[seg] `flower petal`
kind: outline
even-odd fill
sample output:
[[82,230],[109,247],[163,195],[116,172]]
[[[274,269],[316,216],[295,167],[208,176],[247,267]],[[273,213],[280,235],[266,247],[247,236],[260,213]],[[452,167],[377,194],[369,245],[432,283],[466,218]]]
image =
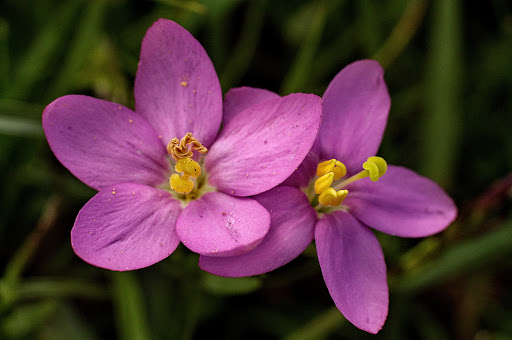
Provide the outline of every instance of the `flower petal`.
[[113,184],[125,182],[133,182],[151,185],[157,185],[165,181],[169,166],[166,160],[166,151],[158,137],[157,133],[144,118],[123,106],[118,104],[82,95],[68,95],[57,99],[47,106],[43,113],[43,126],[49,145],[59,161],[77,177],[85,183],[98,190]]
[[136,105],[136,111],[145,117],[158,131],[165,145],[174,137],[180,139],[189,131],[207,147],[212,143],[220,127],[222,115],[222,95],[219,81],[212,63],[203,47],[190,33],[173,21],[160,19],[148,29],[142,43],[139,66],[137,71],[134,90]]
[[268,100],[252,106],[237,115],[224,128],[207,155],[205,165],[209,175],[209,183],[222,191],[237,196],[246,196],[258,194],[274,187],[282,182],[293,173],[302,162],[313,145],[321,119],[321,99],[317,96],[309,94],[291,94],[285,97]]
[[253,199],[233,197],[223,193],[215,192],[209,192],[198,199],[190,202],[180,215],[176,224],[178,235],[183,244],[191,250],[201,255],[218,256],[232,256],[241,254],[250,250],[257,246],[268,232],[270,224],[270,214],[263,206]]
[[380,231],[393,235],[404,237],[422,237],[431,235],[439,232],[446,228],[455,218],[457,214],[457,209],[452,199],[434,182],[406,168],[389,165],[386,174],[376,182],[365,179],[354,183],[347,187],[349,193],[344,203],[350,207],[350,212],[363,223]]
[[285,180],[281,185],[297,187],[307,187],[310,181],[316,174],[316,170],[319,163],[319,156],[320,152],[318,139],[317,138],[312,148],[306,157],[296,170],[292,174],[292,175]]
[[175,230],[175,223],[181,210],[179,202],[175,200],[169,192],[140,184],[124,183],[104,189],[94,196],[81,210],[78,215],[71,233],[71,241],[75,253],[85,261],[93,265],[107,269],[121,271],[138,269],[149,266],[166,258],[175,250],[179,243]]
[[344,163],[351,174],[360,170],[363,162],[370,156],[374,156],[379,148],[385,128],[390,107],[390,99],[387,88],[383,78],[383,68],[374,60],[361,60],[348,65],[338,73],[329,85],[323,96],[324,111],[322,124],[319,135],[323,159],[335,158]]
[[389,297],[386,276],[386,267],[382,250],[378,241],[371,230],[362,225],[347,212],[339,211],[326,215],[316,224],[315,237],[318,257],[324,280],[331,296],[337,307],[348,320],[357,327],[368,332],[376,334],[382,327],[387,317]]
[[300,190],[290,187],[278,187],[253,197],[257,201],[270,212],[271,222],[269,232],[258,246],[249,252],[237,256],[227,257],[220,257],[200,256],[199,266],[204,270],[216,275],[228,277],[240,277],[263,274],[282,266],[299,256],[313,240],[314,226],[316,222],[316,213],[309,203],[307,198]]
[[224,99],[223,114],[223,124],[226,125],[235,116],[251,106],[267,100],[279,98],[280,96],[273,92],[263,89],[247,87],[231,88],[226,94]]

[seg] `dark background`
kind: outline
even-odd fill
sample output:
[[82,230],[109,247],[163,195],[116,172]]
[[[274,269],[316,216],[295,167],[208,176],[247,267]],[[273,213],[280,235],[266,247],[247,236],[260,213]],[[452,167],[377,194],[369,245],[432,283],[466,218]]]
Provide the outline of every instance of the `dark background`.
[[457,221],[442,233],[426,239],[404,239],[378,234],[386,256],[390,289],[389,319],[377,338],[402,339],[512,339],[512,210],[512,5],[506,0],[475,1],[447,0],[352,1],[182,0],[129,1],[125,0],[76,0],[60,1],[0,0],[0,274],[0,339],[140,339],[245,338],[334,339],[374,337],[349,324],[336,309],[323,282],[313,246],[287,266],[260,277],[226,280],[198,270],[197,256],[181,246],[167,259],[142,271],[118,273],[93,267],[80,260],[71,250],[69,233],[79,210],[95,192],[73,177],[54,157],[45,140],[40,121],[43,108],[62,94],[80,93],[114,101],[133,108],[133,86],[141,40],[148,27],[160,17],[176,20],[202,43],[215,65],[224,92],[235,86],[263,87],[283,94],[300,91],[322,94],[332,77],[347,64],[361,58],[376,58],[384,66],[392,103],[388,127],[379,154],[392,164],[404,165],[437,181],[455,200],[460,210]]

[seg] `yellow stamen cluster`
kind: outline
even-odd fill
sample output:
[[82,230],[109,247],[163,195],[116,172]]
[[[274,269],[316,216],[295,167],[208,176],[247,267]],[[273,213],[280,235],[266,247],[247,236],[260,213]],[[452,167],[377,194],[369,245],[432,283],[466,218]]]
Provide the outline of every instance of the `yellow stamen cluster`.
[[325,206],[339,206],[348,195],[348,190],[342,189],[343,187],[360,179],[368,177],[374,182],[384,175],[387,170],[387,163],[382,157],[373,156],[363,163],[363,170],[360,172],[350,177],[331,187],[334,181],[338,180],[345,176],[347,171],[345,165],[336,159],[327,160],[319,164],[317,168],[317,175],[319,178],[315,181],[314,186],[315,193],[319,195],[318,199],[319,203]]
[[[175,170],[177,173],[172,175],[169,182],[171,188],[177,192],[183,194],[187,194],[191,192],[194,186],[194,182],[189,178],[191,177],[196,178],[201,175],[201,168],[199,164],[192,159],[194,149],[203,154],[206,154],[208,150],[190,133],[188,133],[180,140],[174,138],[168,143],[167,150],[177,162],[175,166]],[[178,173],[183,173],[180,177]]]

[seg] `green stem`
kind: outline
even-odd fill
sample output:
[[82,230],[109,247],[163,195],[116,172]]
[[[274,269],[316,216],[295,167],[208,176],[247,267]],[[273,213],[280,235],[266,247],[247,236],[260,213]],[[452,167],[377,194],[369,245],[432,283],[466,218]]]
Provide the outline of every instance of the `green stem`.
[[312,340],[321,338],[325,338],[334,331],[339,328],[344,324],[346,320],[337,308],[334,306],[327,310],[313,319],[309,322],[284,338],[283,340],[292,340],[296,339],[307,340],[311,339]]
[[428,6],[428,0],[412,0],[408,5],[402,16],[387,39],[382,46],[372,58],[379,61],[384,68],[388,66],[398,57],[405,47],[410,41],[422,22]]
[[120,339],[140,340],[151,339],[148,323],[146,307],[144,301],[142,290],[135,273],[127,271],[128,272],[112,272],[113,297],[119,335]]
[[108,298],[108,292],[103,286],[95,282],[74,278],[50,278],[44,277],[42,278],[35,278],[27,279],[20,283],[15,289],[15,296],[20,299],[27,300],[38,298],[67,298],[104,299]]
[[4,277],[4,283],[9,287],[13,287],[18,281],[21,274],[30,260],[43,238],[54,224],[57,217],[60,204],[60,199],[55,196],[49,198],[44,208],[40,219],[36,227],[28,236],[20,248],[19,248],[11,259],[7,266]]
[[315,12],[312,15],[311,27],[306,36],[298,54],[283,82],[282,88],[280,92],[283,94],[288,94],[302,89],[309,78],[312,67],[325,23],[327,9],[324,2],[319,2]]
[[224,68],[224,71],[220,77],[222,88],[227,89],[234,87],[246,72],[250,63],[253,58],[261,33],[261,29],[263,25],[263,21],[267,0],[251,0],[249,4],[245,18],[243,28],[237,43],[231,55]]

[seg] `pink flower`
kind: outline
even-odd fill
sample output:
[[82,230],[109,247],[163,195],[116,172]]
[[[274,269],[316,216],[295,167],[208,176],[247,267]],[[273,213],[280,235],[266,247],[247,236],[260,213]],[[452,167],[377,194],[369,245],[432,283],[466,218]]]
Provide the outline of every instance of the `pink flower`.
[[159,19],[147,32],[142,43],[139,65],[135,81],[135,112],[119,104],[81,95],[70,95],[59,98],[47,106],[43,114],[43,126],[50,147],[61,163],[83,182],[99,191],[80,211],[71,233],[72,246],[77,255],[90,264],[113,270],[133,270],[151,265],[169,256],[181,242],[196,253],[212,256],[238,255],[256,247],[268,232],[270,224],[270,214],[258,201],[247,197],[269,190],[289,177],[301,163],[313,145],[321,120],[321,98],[307,94],[295,94],[255,104],[231,119],[223,119],[221,88],[213,66],[204,49],[190,33],[172,21]]
[[[221,276],[236,277],[262,274],[285,264],[300,254],[314,238],[323,277],[334,303],[349,321],[359,328],[374,334],[382,328],[388,313],[388,290],[383,252],[370,227],[389,234],[404,237],[424,237],[440,232],[455,219],[457,212],[453,201],[436,183],[403,167],[389,166],[379,157],[373,157],[379,148],[387,120],[390,104],[389,94],[383,78],[383,70],[376,61],[362,60],[347,66],[332,80],[323,97],[323,120],[315,146],[297,171],[279,187],[253,197],[269,210],[271,217],[271,227],[265,239],[253,250],[239,256],[219,258],[200,256],[201,269]],[[236,117],[250,98],[261,100],[274,98],[278,95],[263,90],[246,88],[228,91],[225,108],[229,117]],[[326,161],[318,167],[320,179],[316,180],[315,171],[320,161]],[[308,186],[304,193],[296,188]],[[317,196],[313,184],[317,185]]]

